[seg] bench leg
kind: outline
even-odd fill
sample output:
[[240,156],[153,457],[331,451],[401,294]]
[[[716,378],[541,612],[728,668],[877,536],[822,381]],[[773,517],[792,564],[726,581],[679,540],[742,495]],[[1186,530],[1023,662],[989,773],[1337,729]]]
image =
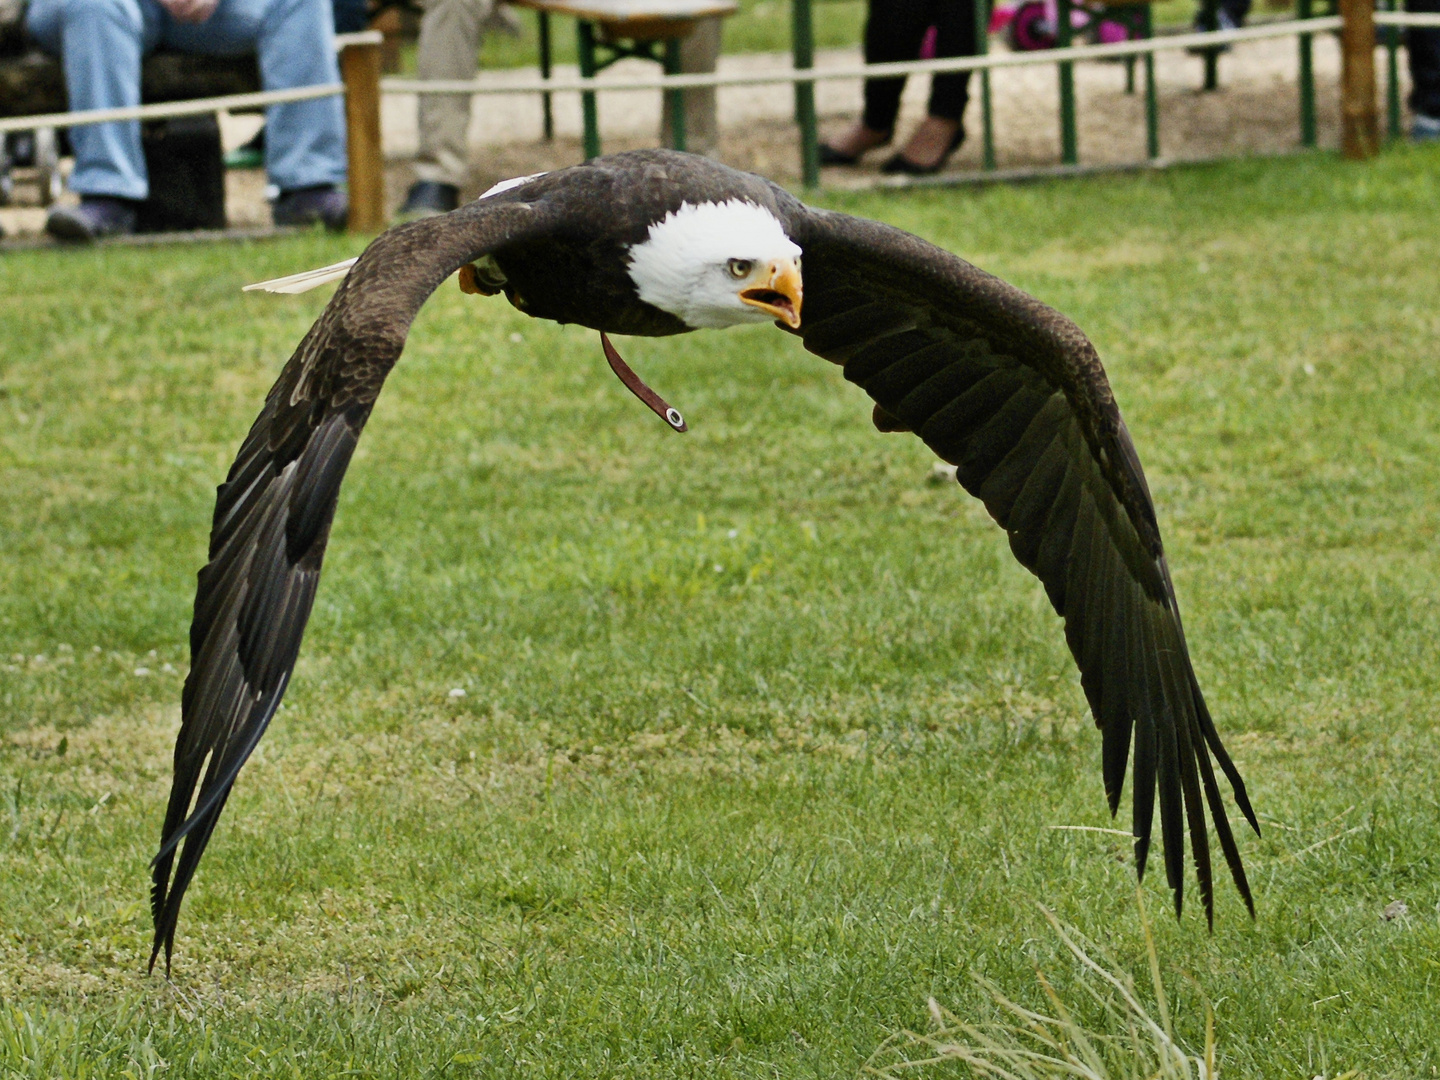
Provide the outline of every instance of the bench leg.
[[[1306,147],[1314,147],[1316,142],[1315,92],[1313,70],[1313,34],[1300,34],[1299,39],[1299,95],[1301,144]],[[1300,19],[1309,19],[1313,13],[1311,0],[1297,0],[1297,13]]]
[[[550,23],[549,12],[537,11],[541,79],[548,81],[552,73]],[[542,94],[543,126],[543,136],[545,141],[552,141],[554,133],[553,124],[553,108],[551,92],[545,90]]]
[[348,45],[340,55],[342,77],[346,87],[345,104],[347,131],[349,214],[348,227],[351,232],[370,233],[382,230],[386,223],[383,152],[380,121],[380,96],[381,48],[379,44]]
[[[1078,163],[1078,144],[1076,124],[1074,77],[1074,62],[1066,61],[1059,64],[1060,125],[1061,133],[1061,164],[1073,165]],[[1074,40],[1071,22],[1072,5],[1071,0],[1059,0],[1057,20],[1057,45],[1061,48],[1069,48]]]
[[[671,89],[664,92],[665,104],[668,114],[672,149],[685,153],[687,147],[685,95],[683,90]],[[673,38],[665,40],[663,69],[667,75],[681,74],[681,39]]]
[[[582,91],[583,137],[583,149],[585,161],[600,156],[601,150],[598,129],[598,111],[595,91]],[[578,60],[582,78],[593,78],[597,72],[593,24],[585,20],[577,20],[578,48]]]
[[[801,167],[802,183],[807,189],[819,186],[819,145],[814,82],[797,82],[794,88],[795,117],[800,130]],[[792,0],[792,43],[793,65],[796,70],[813,68],[814,45],[811,0]]]
[[[1160,155],[1160,149],[1158,131],[1159,118],[1158,111],[1158,99],[1155,75],[1155,58],[1153,53],[1147,53],[1143,58],[1145,98],[1147,155],[1150,160],[1156,160]],[[1147,4],[1142,7],[1140,22],[1140,29],[1143,38],[1149,40],[1153,35],[1151,6]]]
[[[996,167],[993,134],[993,117],[991,93],[991,73],[989,68],[979,70],[982,126],[982,169],[993,171]],[[987,55],[989,50],[990,0],[976,0],[975,7],[976,55]]]

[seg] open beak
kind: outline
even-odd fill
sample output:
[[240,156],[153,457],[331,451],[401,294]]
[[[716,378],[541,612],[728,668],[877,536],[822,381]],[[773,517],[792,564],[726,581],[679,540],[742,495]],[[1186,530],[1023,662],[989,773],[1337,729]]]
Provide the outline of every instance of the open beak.
[[744,289],[738,294],[741,300],[770,314],[792,329],[799,329],[801,322],[801,310],[803,291],[800,270],[794,260],[786,258],[773,261],[770,265],[768,280],[763,284]]

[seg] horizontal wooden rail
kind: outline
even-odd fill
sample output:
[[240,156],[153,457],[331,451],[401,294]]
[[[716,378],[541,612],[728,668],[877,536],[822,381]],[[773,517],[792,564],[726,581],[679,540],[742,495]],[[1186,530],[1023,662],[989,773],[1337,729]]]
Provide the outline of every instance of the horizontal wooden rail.
[[1108,44],[897,63],[726,73],[698,73],[623,80],[571,78],[499,84],[482,79],[463,81],[388,78],[381,81],[383,93],[504,95],[565,91],[671,90],[704,87],[806,83],[917,74],[932,74],[1054,64],[1061,61],[1122,58],[1172,50],[1212,47],[1226,44],[1340,30],[1343,21],[1337,15],[1299,20],[1291,20],[1232,30],[1184,34]]

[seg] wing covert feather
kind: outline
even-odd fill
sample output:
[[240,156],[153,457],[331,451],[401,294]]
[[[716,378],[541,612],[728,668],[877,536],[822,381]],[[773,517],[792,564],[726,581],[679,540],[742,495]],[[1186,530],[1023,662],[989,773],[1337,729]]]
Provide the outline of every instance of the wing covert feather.
[[1040,578],[1065,630],[1087,700],[1102,734],[1102,774],[1111,813],[1118,811],[1127,763],[1133,750],[1133,828],[1138,873],[1145,872],[1157,795],[1168,883],[1181,910],[1187,828],[1204,910],[1213,923],[1213,888],[1206,811],[1207,806],[1234,882],[1253,915],[1253,901],[1209,756],[1216,756],[1245,818],[1259,832],[1242,780],[1219,740],[1192,668],[1148,486],[1099,358],[1082,332],[1071,321],[1018,289],[907,233],[873,222],[793,205],[788,231],[802,249],[806,282],[801,336],[807,349],[835,362],[876,401],[877,426],[914,432],[957,471],[957,478],[1007,532],[1015,558]]
[[534,236],[550,222],[544,207],[520,201],[518,192],[388,231],[368,246],[280,374],[217,494],[207,565],[199,573],[191,635],[191,666],[182,695],[182,721],[174,756],[174,775],[158,853],[152,865],[153,965],[163,947],[168,971],[181,902],[239,771],[265,731],[289,683],[313,603],[342,480],[385,377],[400,356],[411,321],[433,290],[459,267],[518,238]]

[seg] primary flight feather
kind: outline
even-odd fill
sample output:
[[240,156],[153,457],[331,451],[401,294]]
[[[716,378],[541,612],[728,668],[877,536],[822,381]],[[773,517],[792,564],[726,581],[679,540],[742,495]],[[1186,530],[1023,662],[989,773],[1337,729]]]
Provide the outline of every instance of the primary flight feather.
[[[287,363],[218,492],[207,562],[199,576],[172,789],[153,871],[154,963],[163,947],[168,969],[181,902],[235,780],[286,692],[312,605],[341,481],[373,405],[423,302],[452,273],[468,293],[501,294],[527,315],[619,334],[660,336],[772,319],[873,397],[876,428],[918,434],[1006,531],[1016,559],[1039,578],[1059,616],[1102,740],[1103,781],[1112,815],[1117,809],[1130,760],[1137,869],[1145,873],[1157,796],[1166,876],[1181,911],[1187,830],[1206,918],[1214,919],[1207,811],[1238,891],[1253,914],[1253,902],[1215,772],[1219,765],[1245,818],[1259,831],[1241,779],[1220,740],[1193,671],[1152,502],[1140,464],[1094,348],[1075,324],[1044,304],[914,235],[881,224],[804,206],[777,185],[697,156],[644,150],[503,184],[460,210],[393,229],[376,239],[359,259],[262,285],[291,292],[339,279],[336,294]],[[606,357],[631,388],[679,431],[684,421],[631,374],[605,338]]]

